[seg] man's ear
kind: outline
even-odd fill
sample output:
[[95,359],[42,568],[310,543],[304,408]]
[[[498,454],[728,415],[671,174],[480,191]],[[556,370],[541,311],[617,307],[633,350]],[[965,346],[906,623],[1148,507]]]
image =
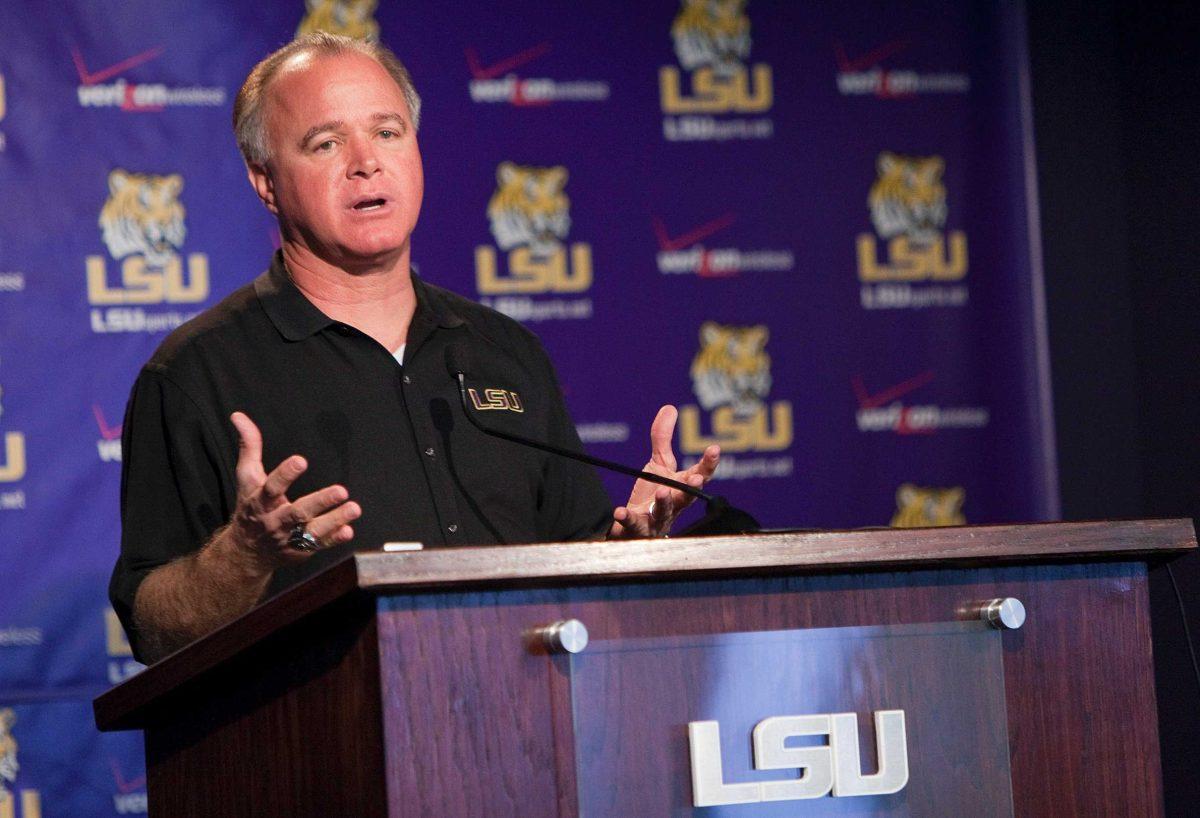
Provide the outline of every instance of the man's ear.
[[276,202],[273,180],[266,166],[256,163],[248,163],[246,167],[248,178],[256,193],[267,209],[273,214],[278,215],[279,213]]

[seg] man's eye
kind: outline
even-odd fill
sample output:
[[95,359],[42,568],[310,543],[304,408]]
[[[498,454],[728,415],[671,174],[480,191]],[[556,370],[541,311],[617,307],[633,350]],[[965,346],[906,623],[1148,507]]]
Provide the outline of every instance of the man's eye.
[[315,148],[316,151],[325,152],[332,150],[336,143],[332,140],[325,140],[316,145]]
[[383,138],[388,139],[398,138],[401,135],[397,131],[390,129],[381,130],[379,135]]

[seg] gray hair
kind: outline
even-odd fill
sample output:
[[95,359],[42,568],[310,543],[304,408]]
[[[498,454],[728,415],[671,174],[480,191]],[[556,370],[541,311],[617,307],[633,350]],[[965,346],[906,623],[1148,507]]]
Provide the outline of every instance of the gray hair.
[[267,91],[279,70],[288,59],[298,54],[310,53],[320,56],[335,56],[350,53],[360,53],[377,61],[388,73],[399,87],[406,102],[414,131],[419,127],[421,101],[407,70],[391,50],[379,43],[319,31],[299,37],[267,56],[252,69],[238,93],[233,110],[233,126],[239,149],[246,163],[262,165],[270,158],[263,112],[263,102]]

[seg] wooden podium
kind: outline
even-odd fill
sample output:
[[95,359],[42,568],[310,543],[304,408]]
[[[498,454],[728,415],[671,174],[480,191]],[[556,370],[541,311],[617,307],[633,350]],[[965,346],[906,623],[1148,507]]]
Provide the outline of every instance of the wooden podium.
[[[1008,742],[1012,813],[1021,816],[1160,816],[1163,805],[1147,589],[1147,564],[1197,547],[1190,520],[1163,520],[755,535],[750,536],[357,553],[96,698],[95,715],[100,730],[144,729],[151,816],[573,816],[579,814],[579,786],[598,773],[578,763],[573,708],[570,655],[542,649],[538,629],[566,618],[585,623],[593,647],[614,640],[686,639],[759,632],[976,620],[980,601],[1017,597],[1029,615],[1025,626],[1001,635],[1003,724],[989,726]],[[678,724],[662,749],[630,727],[606,737],[609,749],[664,768],[655,772],[674,800],[671,815],[760,815],[753,807],[692,807],[686,725]],[[937,786],[935,772],[919,753],[935,728],[909,725],[910,788]],[[904,792],[854,814],[921,814]],[[792,804],[792,814],[833,814],[839,798]],[[993,814],[967,800],[972,816]]]

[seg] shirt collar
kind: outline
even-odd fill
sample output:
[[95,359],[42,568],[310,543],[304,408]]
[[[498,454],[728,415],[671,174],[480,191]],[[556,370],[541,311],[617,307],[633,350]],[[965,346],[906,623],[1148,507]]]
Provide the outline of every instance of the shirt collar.
[[[291,280],[287,272],[281,251],[276,251],[269,268],[254,281],[255,291],[264,310],[282,336],[289,341],[302,340],[337,322],[325,314],[304,296]],[[463,321],[437,290],[427,285],[413,272],[412,279],[417,304],[412,326],[431,325],[450,328],[462,325]]]

